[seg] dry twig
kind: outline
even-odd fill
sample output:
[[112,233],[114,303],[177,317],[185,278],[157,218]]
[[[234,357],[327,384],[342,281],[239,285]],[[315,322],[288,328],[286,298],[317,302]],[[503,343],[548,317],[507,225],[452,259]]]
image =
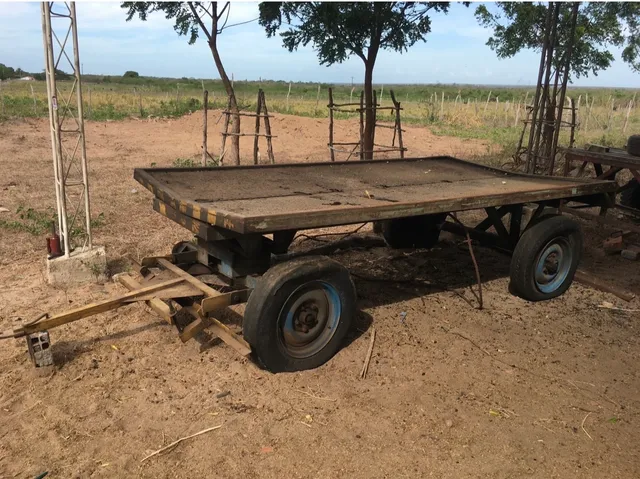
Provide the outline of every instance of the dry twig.
[[472,260],[474,265],[476,277],[478,285],[478,295],[471,289],[472,293],[476,296],[479,304],[479,308],[477,309],[483,310],[483,305],[482,284],[478,265],[475,256],[470,236],[468,230],[458,219],[455,213],[450,213],[449,215],[458,225],[464,229],[466,236],[466,241],[470,254]]
[[633,309],[619,308],[608,302],[602,302],[604,303],[598,305],[597,307],[601,309],[606,309],[615,311],[626,312],[640,312],[640,309]]
[[591,435],[587,432],[584,426],[585,422],[588,417],[588,416],[592,414],[591,412],[590,412],[586,414],[586,415],[583,419],[581,425],[581,427],[584,433],[593,441],[593,439]]
[[371,328],[371,338],[369,347],[363,366],[360,377],[363,379],[365,379],[368,372],[368,369],[372,355],[375,339],[376,333],[375,328]]
[[211,427],[200,431],[191,435],[184,437],[180,438],[168,445],[144,457],[141,461],[141,463],[152,457],[163,452],[176,446],[181,442],[188,439],[201,435],[214,430],[218,429],[222,427],[222,424],[217,426]]

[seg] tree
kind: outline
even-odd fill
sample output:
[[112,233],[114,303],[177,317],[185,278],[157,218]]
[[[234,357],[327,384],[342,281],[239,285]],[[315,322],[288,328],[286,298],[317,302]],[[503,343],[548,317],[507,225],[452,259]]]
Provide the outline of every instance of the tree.
[[0,80],[5,80],[13,78],[15,76],[15,72],[13,68],[0,63]]
[[[611,46],[624,47],[622,57],[635,70],[640,72],[640,3],[626,2],[610,2],[602,3],[593,2],[580,4],[577,18],[573,49],[571,57],[570,72],[577,77],[595,74],[609,67],[615,58],[609,50]],[[490,28],[493,32],[487,43],[497,54],[499,58],[509,58],[524,49],[542,50],[545,22],[549,4],[533,3],[497,2],[498,11],[493,13],[484,5],[478,6],[475,13],[477,19],[481,25]],[[553,49],[559,54],[554,59],[555,67],[561,62],[562,47],[570,43],[570,26],[573,3],[564,3],[560,5],[556,42]]]
[[430,12],[448,12],[449,2],[261,2],[259,6],[259,23],[264,27],[268,37],[274,36],[285,23],[287,29],[280,34],[284,47],[291,51],[295,50],[301,45],[305,46],[310,43],[315,46],[321,65],[330,65],[343,62],[352,55],[356,55],[364,62],[365,70],[364,84],[365,100],[364,157],[370,159],[373,155],[375,128],[375,120],[373,108],[373,72],[378,53],[382,49],[403,52],[420,40],[424,41],[431,29]]
[[139,77],[139,73],[135,71],[126,71],[123,76],[125,78],[137,78]]
[[[239,149],[240,119],[239,110],[232,84],[225,70],[218,50],[217,41],[218,36],[227,26],[227,22],[230,10],[230,3],[226,2],[222,8],[218,11],[218,2],[122,2],[121,7],[127,10],[127,22],[137,14],[142,21],[146,21],[149,14],[158,11],[165,13],[165,18],[174,20],[174,30],[181,36],[188,35],[190,45],[195,43],[199,36],[199,30],[203,32],[206,38],[219,74],[228,96],[232,119],[231,138],[231,151],[225,156],[232,162],[238,165],[240,160]],[[210,21],[210,26],[205,25]]]

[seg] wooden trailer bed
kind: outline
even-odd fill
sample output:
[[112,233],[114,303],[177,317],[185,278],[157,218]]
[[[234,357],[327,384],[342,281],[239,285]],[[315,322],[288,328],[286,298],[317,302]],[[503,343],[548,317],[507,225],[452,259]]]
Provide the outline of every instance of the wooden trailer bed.
[[589,181],[572,178],[542,177],[504,171],[449,157],[432,157],[398,160],[386,160],[209,168],[161,168],[135,169],[134,178],[152,192],[161,203],[189,217],[239,234],[262,233],[330,226],[425,214],[459,211],[522,203],[590,196],[613,191],[614,185],[607,181]]

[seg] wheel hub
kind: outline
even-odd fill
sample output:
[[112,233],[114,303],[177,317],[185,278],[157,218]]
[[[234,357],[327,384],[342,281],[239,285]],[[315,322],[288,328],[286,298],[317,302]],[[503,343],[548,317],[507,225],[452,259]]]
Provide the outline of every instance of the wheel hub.
[[338,294],[332,286],[320,281],[313,281],[300,287],[290,295],[283,308],[280,315],[282,338],[282,344],[292,356],[302,358],[311,356],[324,348],[334,334],[339,321],[341,308]]
[[569,273],[572,261],[572,251],[571,246],[565,238],[558,238],[547,244],[538,257],[535,270],[535,279],[536,287],[541,291],[545,293],[549,293],[554,291],[563,284]]
[[297,332],[307,333],[319,323],[318,317],[319,311],[318,305],[311,301],[308,301],[303,304],[298,311],[298,314],[295,316],[294,327]]

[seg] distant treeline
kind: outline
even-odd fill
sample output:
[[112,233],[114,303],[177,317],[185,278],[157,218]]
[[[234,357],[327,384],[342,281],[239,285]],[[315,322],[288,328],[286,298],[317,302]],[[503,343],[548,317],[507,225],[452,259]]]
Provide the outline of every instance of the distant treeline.
[[[441,101],[444,96],[444,101],[479,102],[483,101],[520,102],[527,96],[530,100],[535,91],[535,86],[502,86],[459,84],[378,84],[374,85],[378,95],[388,100],[389,90],[393,89],[398,101],[429,102]],[[193,94],[204,89],[221,93],[225,91],[220,79],[173,78],[142,76],[135,71],[128,71],[121,75],[105,75],[83,74],[82,79],[85,84],[97,84],[108,88],[109,83],[118,86],[118,90],[128,86],[139,90],[166,93],[178,91]],[[351,96],[355,99],[363,87],[360,83],[348,84],[342,83],[290,82],[282,80],[237,80],[233,82],[237,96],[253,96],[259,87],[269,96],[285,97],[289,94],[309,99],[320,94],[320,98],[326,97],[327,90],[331,87],[336,95],[340,97]],[[634,90],[622,88],[600,88],[568,87],[569,95],[586,97],[603,96],[616,100],[632,98]],[[0,64],[0,80],[12,79],[30,76],[37,80],[44,80],[44,73],[31,73]],[[58,69],[58,79],[70,79],[70,75]]]

